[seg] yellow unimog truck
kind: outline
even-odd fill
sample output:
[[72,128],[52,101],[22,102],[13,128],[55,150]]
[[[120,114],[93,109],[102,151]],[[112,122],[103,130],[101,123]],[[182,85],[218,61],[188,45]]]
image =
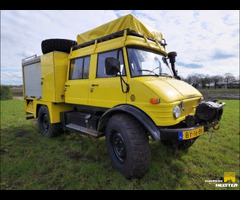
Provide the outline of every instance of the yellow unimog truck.
[[22,65],[25,109],[26,119],[38,118],[40,132],[47,137],[52,137],[58,135],[66,130],[73,130],[91,137],[97,138],[105,136],[108,153],[113,167],[127,177],[137,177],[145,174],[149,167],[150,159],[149,139],[171,144],[176,148],[188,149],[198,137],[211,128],[217,129],[223,110],[224,103],[204,101],[201,93],[193,87],[180,79],[175,70],[175,62],[176,52],[166,52],[166,42],[161,33],[147,26],[131,15],[127,15],[76,36],[78,41],[62,39],[45,39],[41,44],[43,55],[39,56],[35,55],[22,60]]

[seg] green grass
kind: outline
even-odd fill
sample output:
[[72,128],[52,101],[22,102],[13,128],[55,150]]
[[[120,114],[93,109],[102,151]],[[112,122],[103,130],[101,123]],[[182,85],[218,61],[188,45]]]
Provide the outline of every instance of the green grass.
[[152,158],[149,170],[143,178],[127,180],[118,172],[112,168],[107,153],[105,143],[105,138],[94,140],[76,133],[66,133],[58,137],[49,139],[42,136],[39,132],[36,120],[25,120],[24,111],[24,105],[22,100],[8,100],[6,101],[1,101],[1,144],[0,148],[1,160],[1,190],[8,190],[16,189],[39,190],[48,189],[57,190],[62,189],[79,190],[83,189],[124,190],[140,190],[144,189],[165,190],[199,189],[201,190],[208,189],[213,190],[218,189],[239,189],[237,188],[216,188],[214,184],[205,183],[205,180],[218,180],[223,179],[224,172],[236,172],[236,181],[239,185],[239,100],[223,100],[228,104],[224,108],[224,112],[220,130],[213,133],[206,133],[197,140],[188,152],[179,152],[177,156],[173,156],[172,149],[163,145],[162,143],[150,142]]

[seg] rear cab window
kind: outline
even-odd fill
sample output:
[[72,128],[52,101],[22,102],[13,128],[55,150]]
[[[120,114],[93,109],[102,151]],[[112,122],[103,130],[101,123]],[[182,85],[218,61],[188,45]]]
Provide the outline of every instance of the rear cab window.
[[75,58],[70,60],[70,67],[69,80],[87,79],[89,78],[89,72],[90,60],[90,56],[84,56],[86,57]]

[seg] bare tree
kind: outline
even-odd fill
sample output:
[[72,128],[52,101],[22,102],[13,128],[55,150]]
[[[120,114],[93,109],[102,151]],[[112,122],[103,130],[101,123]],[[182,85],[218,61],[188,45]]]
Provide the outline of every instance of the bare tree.
[[192,77],[192,75],[188,75],[186,79],[184,81],[190,84],[191,86],[193,84]]
[[216,89],[217,88],[217,84],[218,84],[222,77],[219,75],[214,75],[216,76],[212,76],[212,80],[214,84],[214,88]]
[[207,73],[204,78],[204,86],[208,88],[209,89],[210,87],[211,81],[212,83],[211,79],[211,75],[210,77]]
[[192,83],[193,87],[198,88],[199,87],[200,79],[200,75],[198,74],[193,74],[192,77]]
[[228,86],[230,82],[231,82],[235,80],[235,77],[230,73],[225,73],[224,77],[224,81],[225,80],[227,84],[227,88],[229,88],[229,86]]
[[211,84],[214,84],[214,88],[221,87],[221,84],[224,84],[224,80],[227,84],[227,88],[229,88],[231,84],[230,83],[235,80],[239,80],[240,76],[237,76],[236,78],[230,73],[226,73],[224,76],[218,75],[211,76],[207,74],[202,74],[194,73],[196,74],[191,74],[186,77],[187,78],[182,78],[182,80],[188,83],[193,86],[193,87],[198,88],[201,86],[203,88],[207,88],[209,89]]
[[202,88],[204,88],[208,87],[209,88],[211,82],[210,81],[210,76],[207,74],[199,74],[199,81],[201,84]]

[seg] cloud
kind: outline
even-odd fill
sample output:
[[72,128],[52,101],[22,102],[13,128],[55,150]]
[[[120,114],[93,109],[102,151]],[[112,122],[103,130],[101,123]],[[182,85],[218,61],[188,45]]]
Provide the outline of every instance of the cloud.
[[211,56],[212,59],[217,59],[215,60],[220,59],[226,59],[234,57],[236,57],[236,55],[232,53],[229,53],[223,50],[217,49],[216,49]]
[[[76,40],[77,34],[87,31],[119,17],[130,13],[146,24],[161,32],[166,40],[168,45],[166,47],[167,52],[174,51],[178,52],[177,62],[180,74],[182,69],[184,74],[188,74],[193,70],[201,70],[201,73],[207,73],[212,74],[219,73],[221,74],[230,72],[236,76],[239,72],[239,10],[12,10],[3,10],[1,13],[1,84],[11,83],[11,78],[17,74],[10,74],[14,72],[21,74],[21,59],[36,54],[41,55],[41,41],[50,38],[63,38]],[[22,83],[22,78],[18,76],[14,82]]]
[[[11,84],[11,79],[13,84],[22,84],[22,78],[18,76],[21,75],[21,61],[23,58],[31,56],[35,54],[42,55],[41,46],[41,41],[50,38],[62,38],[76,40],[77,34],[81,33],[107,22],[117,18],[117,16],[114,11],[108,10],[60,10],[62,11],[54,10],[3,10],[1,13],[1,84]],[[14,70],[17,73],[13,73]]]
[[192,63],[186,64],[182,62],[176,62],[176,65],[182,66],[186,68],[203,68],[203,65],[197,64]]
[[22,83],[22,72],[8,71],[10,72],[1,71],[1,84],[6,85],[21,85]]

